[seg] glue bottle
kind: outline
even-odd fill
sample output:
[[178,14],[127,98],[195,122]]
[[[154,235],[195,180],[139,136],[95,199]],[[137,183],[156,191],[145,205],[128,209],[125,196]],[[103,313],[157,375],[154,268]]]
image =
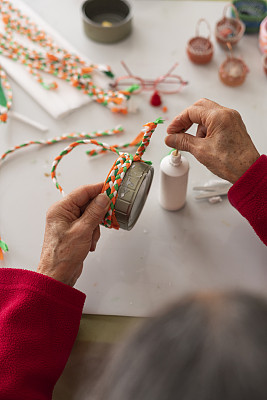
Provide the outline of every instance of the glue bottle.
[[174,150],[167,156],[162,159],[160,166],[160,173],[159,196],[159,202],[161,206],[167,210],[173,211],[181,209],[184,205],[186,200],[187,185],[188,179],[189,165],[188,161],[178,150]]

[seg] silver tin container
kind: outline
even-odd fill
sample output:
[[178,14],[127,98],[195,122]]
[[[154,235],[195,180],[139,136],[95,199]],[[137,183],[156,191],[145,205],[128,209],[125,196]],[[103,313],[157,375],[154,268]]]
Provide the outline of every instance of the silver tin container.
[[137,221],[145,203],[149,192],[153,177],[154,171],[153,167],[142,162],[133,162],[131,166],[127,171],[118,191],[118,196],[115,205],[115,215],[120,227],[125,230],[131,230]]

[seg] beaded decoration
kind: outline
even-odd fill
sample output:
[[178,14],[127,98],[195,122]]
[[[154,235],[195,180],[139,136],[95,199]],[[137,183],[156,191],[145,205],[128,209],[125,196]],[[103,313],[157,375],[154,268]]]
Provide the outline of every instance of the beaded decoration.
[[[7,77],[4,71],[0,65],[0,81],[2,96],[3,97],[0,106],[0,122],[6,122],[7,120],[7,115],[8,111],[11,107],[12,103],[12,90],[7,78]],[[4,90],[5,88],[5,92],[4,94]]]
[[[104,90],[93,83],[92,75],[95,71],[99,71],[112,78],[114,76],[109,66],[93,64],[88,65],[85,61],[75,54],[71,54],[66,50],[58,46],[55,42],[45,31],[40,29],[28,16],[22,14],[20,10],[13,7],[9,1],[5,0],[0,0],[0,11],[5,27],[5,33],[0,35],[0,54],[24,65],[30,74],[47,90],[56,90],[58,85],[55,81],[47,82],[41,76],[40,72],[44,72],[57,77],[65,81],[85,94],[91,97],[94,101],[107,107],[113,112],[127,113],[127,107],[126,103],[130,96],[131,90],[121,91]],[[39,51],[27,47],[14,40],[14,32],[26,37],[35,44],[43,48]]]
[[90,143],[102,147],[102,151],[111,151],[115,153],[119,156],[114,163],[103,186],[102,191],[107,194],[111,201],[110,207],[102,223],[105,227],[119,229],[119,225],[116,219],[115,212],[115,205],[118,194],[118,190],[127,171],[133,161],[144,162],[151,165],[151,161],[143,161],[142,157],[146,149],[150,142],[151,137],[157,125],[165,122],[159,117],[156,121],[147,123],[137,137],[130,145],[139,143],[142,134],[142,140],[134,156],[125,152],[120,152],[118,147],[99,142],[93,139],[78,140],[78,141],[72,143],[63,150],[58,157],[56,157],[52,165],[51,176],[58,190],[64,195],[63,189],[58,182],[56,175],[56,170],[59,163],[65,155],[69,154],[74,148],[82,144],[88,144]]

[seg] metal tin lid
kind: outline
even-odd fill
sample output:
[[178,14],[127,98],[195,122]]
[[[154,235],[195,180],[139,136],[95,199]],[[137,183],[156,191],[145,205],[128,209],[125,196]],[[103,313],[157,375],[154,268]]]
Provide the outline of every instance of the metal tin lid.
[[115,215],[120,227],[125,230],[131,230],[135,224],[143,208],[152,182],[154,171],[153,167],[142,162],[133,162],[131,166],[127,171],[125,176],[118,191],[118,196],[115,205]]

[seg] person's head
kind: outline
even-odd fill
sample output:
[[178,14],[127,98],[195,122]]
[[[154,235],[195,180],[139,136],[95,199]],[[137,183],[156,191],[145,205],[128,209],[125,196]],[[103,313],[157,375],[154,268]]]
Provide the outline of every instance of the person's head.
[[249,294],[241,293],[209,294],[199,294],[185,298],[160,315],[146,321],[119,353],[108,369],[104,381],[104,393],[101,398],[107,400],[261,400],[267,400],[267,300]]

